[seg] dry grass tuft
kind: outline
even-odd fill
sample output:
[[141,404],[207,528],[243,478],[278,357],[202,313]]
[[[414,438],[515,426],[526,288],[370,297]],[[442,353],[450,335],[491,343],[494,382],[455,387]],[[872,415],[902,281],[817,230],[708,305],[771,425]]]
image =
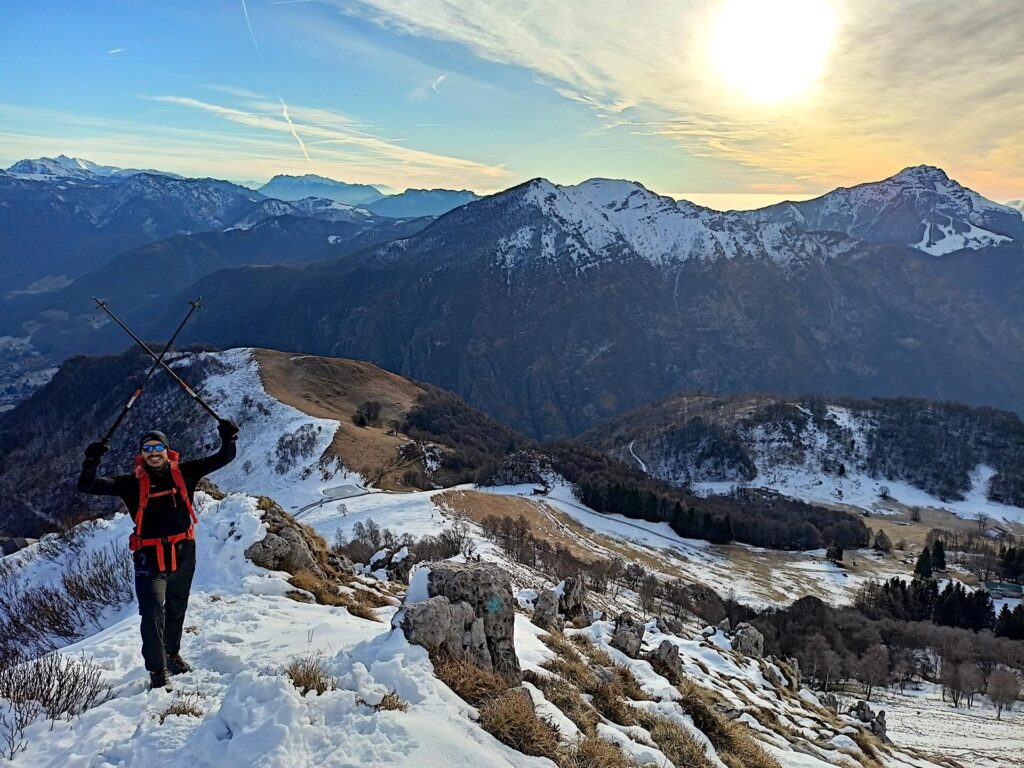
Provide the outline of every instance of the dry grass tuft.
[[579,655],[575,645],[563,634],[557,631],[552,631],[547,634],[541,635],[539,639],[550,649],[560,656],[568,658],[578,658]]
[[319,695],[336,688],[336,679],[328,673],[324,666],[322,653],[315,652],[292,660],[284,667],[284,671],[304,696],[312,690]]
[[498,695],[509,687],[508,681],[499,674],[483,669],[466,656],[443,655],[433,661],[436,676],[461,698],[473,706],[479,706]]
[[408,708],[408,703],[398,695],[396,691],[392,690],[383,696],[380,702],[374,707],[375,711],[397,711],[406,712]]
[[578,690],[573,686],[567,685],[560,679],[544,675],[539,675],[529,670],[524,675],[524,680],[534,685],[543,692],[548,701],[559,709],[588,737],[596,736],[596,727],[601,718],[595,709],[583,699]]
[[658,747],[674,765],[692,768],[713,768],[713,764],[706,753],[705,748],[694,736],[683,727],[666,717],[656,717],[650,728],[651,737]]
[[187,716],[199,718],[203,717],[205,713],[199,703],[203,696],[199,691],[195,691],[183,695],[179,694],[171,704],[158,715],[161,726],[168,716]]
[[590,692],[594,690],[599,686],[598,679],[587,663],[577,657],[568,658],[560,656],[542,663],[543,668],[557,675],[581,691]]
[[[380,621],[373,608],[388,604],[386,598],[368,590],[356,589],[352,594],[341,593],[336,585],[308,570],[303,570],[289,578],[289,583],[300,591],[293,590],[286,593],[286,596],[298,602],[314,602],[324,605],[345,607],[352,615],[372,621]],[[313,595],[313,600],[308,596]]]
[[559,757],[559,732],[549,721],[537,716],[533,708],[526,699],[527,693],[522,689],[510,689],[487,701],[479,709],[481,726],[498,740],[523,754],[544,757],[557,761]]
[[627,756],[618,745],[593,736],[588,736],[572,746],[563,750],[559,762],[560,768],[639,768],[639,764]]
[[722,761],[728,765],[743,768],[781,768],[778,762],[760,747],[749,728],[738,722],[728,720],[714,708],[718,698],[716,694],[689,681],[684,681],[676,687],[684,695],[679,703],[695,724],[709,739]]

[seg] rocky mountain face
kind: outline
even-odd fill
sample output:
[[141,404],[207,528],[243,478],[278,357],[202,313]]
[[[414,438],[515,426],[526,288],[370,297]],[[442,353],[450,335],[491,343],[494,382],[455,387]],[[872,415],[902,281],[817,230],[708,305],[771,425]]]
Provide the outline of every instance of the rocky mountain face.
[[[676,486],[724,482],[749,483],[786,469],[814,476],[839,479],[856,475],[904,482],[944,501],[963,500],[980,479],[986,486],[977,490],[983,499],[1024,508],[1024,423],[1016,413],[908,398],[867,400],[750,396],[718,397],[691,393],[673,396],[621,415],[583,435],[580,440]],[[983,479],[978,477],[978,467],[986,468]]]
[[8,291],[30,288],[35,281],[54,276],[72,278],[109,260],[121,251],[178,234],[223,229],[247,214],[263,196],[230,183],[208,179],[185,179],[159,174],[145,173],[123,176],[102,176],[84,171],[76,177],[63,177],[0,175],[0,250],[6,255],[0,267],[0,281]]
[[1018,210],[992,202],[952,181],[941,169],[929,166],[909,167],[885,180],[836,190],[814,200],[778,204],[747,214],[752,220],[763,222],[790,222],[809,230],[841,232],[865,242],[911,247],[936,257],[964,249],[977,250],[1024,238],[1024,220]]
[[[946,259],[990,256],[989,250],[934,258],[915,249],[869,244],[835,232],[809,231],[793,222],[758,222],[743,214],[723,214],[655,195],[637,184],[596,180],[569,188],[538,180],[449,212],[418,234],[348,258],[297,269],[236,270],[211,276],[205,287],[220,298],[191,328],[191,339],[232,346],[254,344],[371,360],[385,368],[450,389],[491,415],[539,439],[578,433],[626,410],[681,390],[811,392],[875,396],[901,394],[1023,408],[1019,383],[1024,372],[1024,325],[1011,306],[951,279]],[[272,320],[239,316],[232,308],[250,302],[288,308]],[[1001,244],[1008,265],[1020,264],[1020,241]],[[171,318],[154,316],[139,321],[165,328]]]
[[309,197],[327,198],[336,202],[349,205],[363,205],[371,203],[385,196],[375,187],[363,184],[351,184],[312,174],[293,176],[281,174],[274,177],[258,190],[265,196],[287,201],[294,201]]

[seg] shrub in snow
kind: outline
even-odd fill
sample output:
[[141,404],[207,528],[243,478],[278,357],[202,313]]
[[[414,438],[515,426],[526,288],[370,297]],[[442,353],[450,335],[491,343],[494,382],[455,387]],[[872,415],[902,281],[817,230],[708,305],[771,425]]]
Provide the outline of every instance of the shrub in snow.
[[52,653],[42,657],[16,665],[0,671],[0,698],[25,711],[24,705],[31,703],[39,706],[35,714],[45,714],[52,722],[62,718],[70,719],[107,700],[110,695],[110,687],[101,680],[102,669],[92,660],[64,655],[59,653]]
[[321,695],[327,691],[336,689],[337,683],[334,677],[328,673],[325,667],[322,653],[313,652],[304,656],[293,659],[284,667],[284,671],[295,686],[304,695],[314,690],[317,695]]

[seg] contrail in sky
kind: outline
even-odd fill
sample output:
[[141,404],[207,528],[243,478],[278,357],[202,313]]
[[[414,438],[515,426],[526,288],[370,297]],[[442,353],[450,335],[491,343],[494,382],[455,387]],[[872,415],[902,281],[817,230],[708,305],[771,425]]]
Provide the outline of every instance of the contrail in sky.
[[251,39],[260,57],[262,58],[262,54],[259,47],[252,28],[245,0],[241,0],[243,11]]
[[282,106],[282,115],[289,125],[292,134],[298,143],[301,150],[306,160],[312,162],[305,145],[298,133],[289,115],[287,106],[281,97],[279,95],[279,100]]

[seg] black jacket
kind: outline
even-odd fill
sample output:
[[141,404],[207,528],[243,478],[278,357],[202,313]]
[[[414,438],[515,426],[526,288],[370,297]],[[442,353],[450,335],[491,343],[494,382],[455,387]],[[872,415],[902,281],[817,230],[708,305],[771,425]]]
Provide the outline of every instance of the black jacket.
[[[141,537],[145,539],[170,536],[187,531],[192,521],[187,508],[176,495],[165,495],[150,499],[143,516]],[[93,495],[116,496],[122,499],[130,515],[134,517],[139,505],[139,480],[132,474],[111,477],[97,476],[98,462],[85,459],[77,486],[79,491]],[[179,467],[191,503],[197,483],[205,476],[223,467],[236,457],[236,440],[232,439],[223,440],[217,453],[202,459],[180,462]],[[168,464],[163,469],[158,471],[146,468],[150,478],[150,494],[172,489],[175,484]]]

